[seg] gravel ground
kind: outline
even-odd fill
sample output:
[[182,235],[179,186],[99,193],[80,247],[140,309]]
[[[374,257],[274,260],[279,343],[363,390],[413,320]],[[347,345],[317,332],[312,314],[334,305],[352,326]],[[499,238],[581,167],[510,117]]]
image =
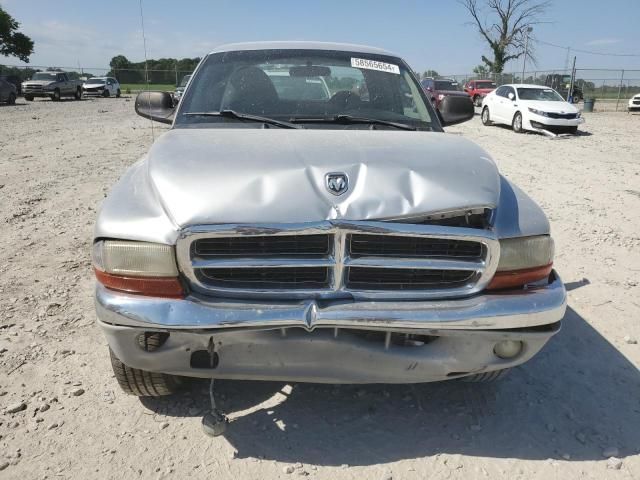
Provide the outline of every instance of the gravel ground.
[[[450,383],[409,386],[343,386],[245,382],[219,382],[220,402],[233,419],[226,438],[210,439],[200,431],[200,416],[207,408],[206,383],[196,383],[190,391],[174,398],[143,400],[121,394],[111,372],[105,340],[94,323],[89,249],[96,210],[112,183],[152,144],[150,123],[134,115],[131,98],[52,102],[46,100],[0,108],[0,469],[0,478],[236,478],[274,479],[300,475],[325,479],[402,479],[447,478],[457,479],[640,478],[640,454],[640,333],[640,153],[640,116],[610,113],[588,115],[581,136],[552,140],[536,134],[518,135],[503,127],[482,127],[479,118],[448,130],[475,140],[493,155],[502,171],[538,201],[550,217],[557,250],[556,265],[569,289],[569,307],[562,330],[536,358],[498,383],[484,386]],[[155,125],[156,137],[165,128]]]

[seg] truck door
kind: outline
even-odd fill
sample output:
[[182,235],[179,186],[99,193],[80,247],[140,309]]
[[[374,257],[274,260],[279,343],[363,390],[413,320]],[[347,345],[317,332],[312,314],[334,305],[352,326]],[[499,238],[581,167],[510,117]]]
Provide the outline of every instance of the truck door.
[[56,77],[56,82],[58,83],[58,87],[61,93],[62,94],[63,94],[67,93],[69,88],[67,78],[68,77],[64,74],[57,74]]

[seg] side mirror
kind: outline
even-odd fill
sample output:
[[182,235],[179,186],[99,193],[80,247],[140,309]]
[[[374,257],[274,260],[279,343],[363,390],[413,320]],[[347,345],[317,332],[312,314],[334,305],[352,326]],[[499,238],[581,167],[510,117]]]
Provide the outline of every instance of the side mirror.
[[511,92],[508,93],[508,98],[513,101],[514,101],[515,97],[515,95]]
[[135,110],[138,115],[162,123],[169,124],[173,123],[174,105],[172,97],[168,92],[154,91],[143,91],[137,95],[135,103]]
[[467,121],[473,118],[475,114],[474,106],[470,97],[466,96],[445,96],[440,103],[439,110],[441,120],[444,126],[450,126]]

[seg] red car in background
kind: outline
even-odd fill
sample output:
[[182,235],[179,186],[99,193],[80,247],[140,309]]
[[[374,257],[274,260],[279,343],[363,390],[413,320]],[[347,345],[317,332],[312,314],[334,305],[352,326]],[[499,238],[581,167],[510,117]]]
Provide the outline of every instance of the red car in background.
[[426,78],[421,81],[421,84],[426,94],[438,112],[441,101],[447,96],[461,96],[468,97],[471,99],[468,94],[462,91],[461,90],[458,82],[452,79],[440,79]]
[[473,101],[475,106],[480,107],[482,103],[484,97],[496,88],[496,83],[491,80],[471,80],[464,85],[464,91],[470,95]]

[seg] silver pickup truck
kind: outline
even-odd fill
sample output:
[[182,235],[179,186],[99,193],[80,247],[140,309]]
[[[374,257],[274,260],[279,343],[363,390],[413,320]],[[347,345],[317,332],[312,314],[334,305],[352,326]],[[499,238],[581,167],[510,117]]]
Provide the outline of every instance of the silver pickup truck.
[[[554,251],[549,224],[542,210],[522,191],[502,176],[488,153],[462,136],[445,134],[442,127],[471,119],[474,113],[469,97],[446,97],[440,107],[441,120],[408,65],[399,56],[374,48],[339,44],[274,42],[223,46],[210,53],[200,62],[178,107],[167,92],[143,92],[135,99],[138,114],[171,125],[145,156],[127,170],[105,200],[98,216],[93,245],[98,323],[107,337],[114,373],[124,391],[140,396],[172,394],[186,377],[344,383],[412,383],[464,378],[475,381],[493,380],[534,356],[557,331],[565,311],[565,287],[552,267]],[[272,82],[284,74],[291,80]],[[320,78],[330,91],[318,88]]]
[[49,97],[54,101],[58,101],[63,97],[72,97],[80,101],[82,94],[82,81],[78,80],[70,80],[66,72],[36,72],[31,79],[22,83],[22,90],[25,100],[31,101],[36,97]]

